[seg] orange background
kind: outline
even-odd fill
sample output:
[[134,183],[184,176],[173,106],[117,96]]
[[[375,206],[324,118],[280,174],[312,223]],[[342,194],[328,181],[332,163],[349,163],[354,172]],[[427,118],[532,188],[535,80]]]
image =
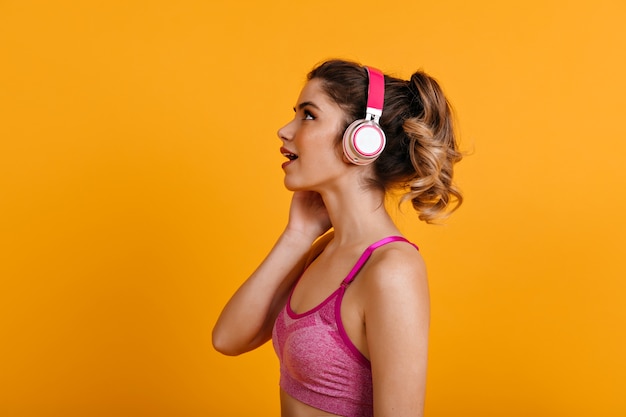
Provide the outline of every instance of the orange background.
[[277,129],[293,116],[291,109],[308,69],[329,56],[354,59],[403,77],[420,67],[439,79],[457,110],[463,148],[473,153],[458,166],[458,180],[467,202],[444,227],[423,225],[409,210],[397,217],[402,228],[420,247],[428,262],[432,296],[432,326],[426,416],[626,416],[626,212],[625,35],[626,6],[623,1],[444,1],[440,2],[300,1],[14,1],[0,1],[0,416],[277,416],[277,362],[270,345],[238,358],[222,357],[210,348],[210,331],[224,302],[265,255],[285,223],[290,195],[283,188]]

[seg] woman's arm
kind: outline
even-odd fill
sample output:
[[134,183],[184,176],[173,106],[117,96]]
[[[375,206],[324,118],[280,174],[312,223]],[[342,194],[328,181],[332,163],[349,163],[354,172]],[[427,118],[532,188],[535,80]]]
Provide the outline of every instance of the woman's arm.
[[305,267],[312,243],[330,227],[327,212],[319,194],[310,192],[296,192],[293,197],[290,212],[288,225],[266,258],[230,299],[224,308],[213,329],[212,338],[214,348],[220,352],[229,355],[237,355],[255,349],[270,339],[274,320],[286,301],[290,289]]
[[419,252],[407,245],[406,247],[397,246],[384,252],[379,262],[375,262],[368,270],[365,309],[366,334],[372,369],[375,417],[417,417],[423,415],[425,391],[429,322],[429,294],[425,266]]

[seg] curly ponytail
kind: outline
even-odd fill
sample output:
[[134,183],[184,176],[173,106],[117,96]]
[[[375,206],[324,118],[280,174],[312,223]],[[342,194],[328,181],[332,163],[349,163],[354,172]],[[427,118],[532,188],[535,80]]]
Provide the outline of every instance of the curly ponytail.
[[[405,191],[401,201],[410,200],[420,219],[430,223],[437,219],[446,217],[459,207],[463,200],[460,190],[453,183],[453,165],[462,159],[462,155],[457,149],[451,107],[437,81],[422,71],[416,71],[408,81],[385,75],[385,98],[383,114],[379,122],[387,137],[387,144],[382,154],[373,164],[374,178],[370,179],[372,185],[386,191],[397,189]],[[362,118],[366,107],[367,76],[363,67],[355,63],[339,60],[333,60],[320,64],[309,73],[308,79],[318,78],[322,80],[325,92],[347,113],[346,127],[354,120]]]
[[451,108],[440,87],[436,81],[425,73],[419,71],[413,74],[409,82],[408,88],[413,97],[411,101],[411,107],[416,109],[415,116],[406,118],[403,123],[403,129],[410,141],[409,146],[409,155],[416,174],[408,184],[410,191],[404,195],[403,200],[411,200],[413,207],[420,213],[419,218],[428,222],[439,217],[445,217],[458,208],[463,199],[459,189],[452,183],[453,173],[453,165],[462,159],[462,155],[457,149],[452,122],[453,118]]

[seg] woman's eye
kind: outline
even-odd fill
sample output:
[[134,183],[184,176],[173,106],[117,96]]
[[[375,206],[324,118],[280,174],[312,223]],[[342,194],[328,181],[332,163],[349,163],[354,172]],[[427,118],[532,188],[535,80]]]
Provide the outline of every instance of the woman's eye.
[[304,113],[304,120],[314,120],[315,118],[309,111],[305,110]]

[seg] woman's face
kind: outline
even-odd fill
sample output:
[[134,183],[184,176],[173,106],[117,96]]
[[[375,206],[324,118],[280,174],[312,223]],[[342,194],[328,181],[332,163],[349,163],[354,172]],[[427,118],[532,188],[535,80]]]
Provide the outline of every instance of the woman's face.
[[333,182],[341,178],[348,165],[342,158],[341,148],[336,139],[342,134],[346,116],[344,112],[322,89],[322,81],[318,79],[311,79],[303,88],[294,109],[295,113],[294,119],[280,129],[277,134],[284,144],[280,151],[289,159],[282,166],[285,173],[285,186],[291,191],[304,190],[320,191],[326,186],[332,186]]

